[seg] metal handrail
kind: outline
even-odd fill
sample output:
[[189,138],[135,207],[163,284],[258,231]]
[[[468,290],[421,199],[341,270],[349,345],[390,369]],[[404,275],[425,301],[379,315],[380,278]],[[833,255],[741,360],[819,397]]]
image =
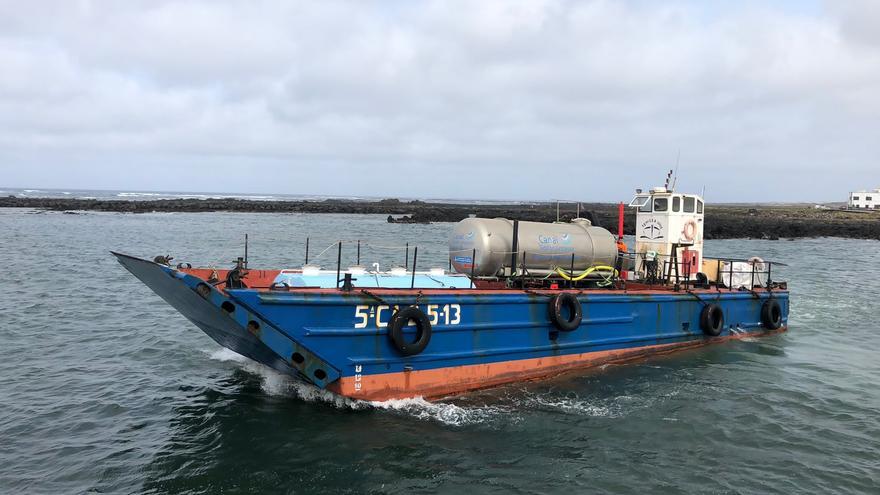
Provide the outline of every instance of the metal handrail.
[[[647,252],[628,252],[619,253],[619,260],[630,259],[636,267],[645,267],[648,262],[657,262],[650,268],[651,272],[643,281],[649,285],[666,285],[674,280],[674,289],[678,290],[683,281],[685,290],[689,290],[695,274],[700,273],[702,266],[695,269],[689,260],[683,260],[680,264],[678,253],[669,254],[653,253],[650,260]],[[772,287],[772,266],[789,266],[785,263],[769,260],[753,260],[729,257],[712,257],[702,256],[703,261],[715,261],[717,267],[714,280],[717,290],[721,290],[722,286],[731,291],[735,289],[733,285],[734,273],[743,273],[734,270],[734,263],[747,263],[751,265],[750,287],[754,288],[757,277],[767,277],[759,287]],[[341,274],[342,250],[343,244],[357,244],[357,263],[360,264],[362,246],[377,249],[405,250],[405,266],[409,272],[409,248],[413,246],[413,278],[411,283],[413,287],[418,255],[418,247],[409,243],[399,246],[385,246],[358,240],[340,240],[331,244],[314,258],[319,258],[335,246],[337,247],[337,274]],[[509,283],[525,287],[528,280],[534,281],[548,279],[542,273],[532,275],[526,267],[526,260],[530,253],[523,251],[497,251],[489,250],[490,254],[514,255],[513,259],[519,258],[516,266],[511,266],[510,275],[506,277]],[[534,256],[570,256],[569,269],[574,274],[576,253],[569,250],[563,251],[544,251],[530,254]],[[470,277],[473,285],[476,256],[478,249],[448,250],[450,255],[457,253],[471,253]],[[614,283],[627,283],[622,276],[623,264],[619,261],[620,266],[611,277]],[[308,263],[310,238],[306,237],[306,263]],[[449,255],[449,269],[452,270],[453,258]],[[572,288],[577,284],[570,280],[568,286]],[[722,263],[727,263],[727,269],[722,271]],[[758,270],[758,263],[767,268]]]
[[[782,262],[767,260],[760,261],[737,258],[715,257],[702,257],[702,261],[716,261],[717,270],[715,276],[715,285],[719,291],[722,285],[730,290],[734,290],[733,278],[735,273],[743,273],[734,271],[734,263],[747,263],[751,265],[750,280],[750,286],[754,289],[756,276],[766,276],[766,282],[760,286],[769,288],[772,284],[772,266],[789,266]],[[653,259],[658,261],[657,268],[661,269],[659,278],[649,277],[646,281],[649,285],[660,284],[667,284],[672,280],[671,268],[674,260],[679,259],[671,254],[654,253]],[[640,257],[643,265],[652,260],[647,260],[647,253],[628,252],[623,254],[635,261],[637,267]],[[689,260],[685,260],[683,263],[686,276],[683,278],[687,290],[691,280],[691,276],[699,271],[692,271]],[[675,285],[679,286],[682,281],[681,273],[675,272]],[[722,263],[726,263],[729,269],[722,272],[721,267]],[[757,270],[759,264],[764,265],[767,269]],[[724,276],[728,277],[725,284]],[[661,268],[659,263],[663,264]]]

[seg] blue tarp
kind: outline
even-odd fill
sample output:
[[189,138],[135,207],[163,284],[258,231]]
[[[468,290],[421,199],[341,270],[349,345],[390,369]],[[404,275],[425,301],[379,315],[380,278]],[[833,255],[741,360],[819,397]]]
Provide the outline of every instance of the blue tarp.
[[[352,276],[354,286],[362,288],[410,288],[413,281],[411,272],[404,275],[394,275],[386,273],[365,273]],[[273,281],[277,284],[285,283],[291,287],[310,287],[337,288],[336,273],[323,272],[316,275],[304,275],[298,272],[280,273]],[[453,274],[436,275],[425,273],[416,273],[414,288],[434,289],[451,288],[472,288],[470,280],[466,275]]]

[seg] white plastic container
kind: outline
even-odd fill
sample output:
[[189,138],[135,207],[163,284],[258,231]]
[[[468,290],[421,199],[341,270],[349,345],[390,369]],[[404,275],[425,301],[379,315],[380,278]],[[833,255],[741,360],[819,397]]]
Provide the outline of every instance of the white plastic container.
[[763,262],[760,258],[753,258],[746,262],[721,262],[720,282],[729,287],[736,289],[745,288],[749,290],[766,285],[767,277],[767,264]]

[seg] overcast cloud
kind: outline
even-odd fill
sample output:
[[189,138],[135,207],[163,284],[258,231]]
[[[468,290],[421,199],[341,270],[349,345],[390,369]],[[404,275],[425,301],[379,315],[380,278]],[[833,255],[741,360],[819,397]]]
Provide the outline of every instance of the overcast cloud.
[[784,2],[524,1],[400,1],[369,4],[365,2],[221,1],[189,2],[135,1],[1,1],[0,16],[0,186],[513,199],[575,198],[588,201],[624,199],[634,188],[659,184],[681,150],[679,187],[697,191],[706,185],[708,201],[845,200],[848,190],[880,186],[880,4],[871,0],[828,2]]

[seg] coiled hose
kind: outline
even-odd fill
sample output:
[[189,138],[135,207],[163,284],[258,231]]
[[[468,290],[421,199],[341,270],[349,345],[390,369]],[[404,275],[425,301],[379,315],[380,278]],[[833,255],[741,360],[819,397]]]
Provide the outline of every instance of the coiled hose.
[[609,285],[618,274],[618,271],[613,267],[606,265],[598,265],[589,268],[578,275],[570,274],[560,267],[556,267],[556,272],[564,279],[568,281],[579,281],[585,278],[594,272],[610,272],[608,276],[604,277],[602,281],[599,285],[602,286]]

